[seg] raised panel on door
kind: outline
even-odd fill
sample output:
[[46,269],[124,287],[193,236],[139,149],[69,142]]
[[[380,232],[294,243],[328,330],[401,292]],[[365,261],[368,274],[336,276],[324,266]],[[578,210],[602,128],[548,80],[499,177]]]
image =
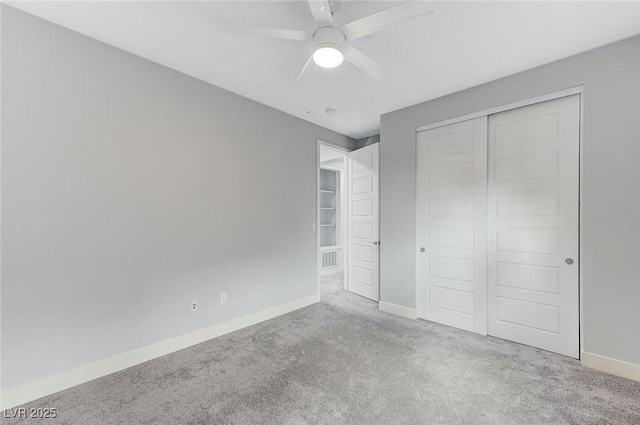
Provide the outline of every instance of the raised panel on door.
[[418,275],[418,310],[421,318],[486,335],[486,189],[487,121],[485,117],[417,133],[417,239],[419,250],[417,255]]
[[348,252],[347,279],[347,290],[378,302],[379,296],[379,260],[378,225],[378,145],[375,144],[352,152],[348,156]]
[[[488,330],[490,335],[514,341],[577,358],[579,354],[578,268],[579,97],[575,95],[489,116],[488,217]],[[575,260],[572,264],[565,263],[566,257]]]

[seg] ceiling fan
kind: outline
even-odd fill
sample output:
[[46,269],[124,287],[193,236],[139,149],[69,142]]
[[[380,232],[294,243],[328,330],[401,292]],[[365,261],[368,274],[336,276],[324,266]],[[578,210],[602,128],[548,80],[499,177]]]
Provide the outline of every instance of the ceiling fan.
[[345,59],[376,81],[382,80],[382,68],[367,56],[352,45],[350,41],[369,35],[401,22],[434,12],[429,3],[421,1],[408,1],[337,27],[334,23],[333,16],[339,8],[340,0],[307,0],[317,27],[314,31],[306,31],[290,29],[232,25],[237,31],[246,34],[272,38],[300,41],[313,41],[313,47],[312,52],[295,81],[299,82],[313,63],[324,68],[334,68],[340,65]]

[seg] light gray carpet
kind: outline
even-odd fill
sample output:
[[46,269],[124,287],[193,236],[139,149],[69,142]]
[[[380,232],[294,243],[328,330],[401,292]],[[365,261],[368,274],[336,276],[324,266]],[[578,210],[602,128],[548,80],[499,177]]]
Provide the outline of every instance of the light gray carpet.
[[57,407],[57,419],[3,420],[8,424],[36,423],[47,424],[342,424],[509,424],[640,424],[640,384],[581,367],[578,361],[532,348],[419,320],[414,321],[379,312],[375,303],[343,291],[339,281],[329,279],[324,286],[323,302],[30,403],[27,407]]

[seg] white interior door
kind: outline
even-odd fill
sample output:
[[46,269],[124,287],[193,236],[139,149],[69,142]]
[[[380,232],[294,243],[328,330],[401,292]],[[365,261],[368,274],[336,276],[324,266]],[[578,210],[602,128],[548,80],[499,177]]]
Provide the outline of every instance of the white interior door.
[[347,287],[350,291],[375,301],[379,301],[379,240],[378,205],[379,201],[378,186],[378,144],[374,144],[352,152],[348,153],[348,258]]
[[417,240],[419,252],[417,253],[418,307],[420,317],[432,321],[483,334],[487,332],[486,291],[486,241],[487,117],[476,119],[424,131],[417,133]]
[[578,266],[579,96],[575,95],[489,116],[488,253],[488,273],[489,291],[488,304],[489,334],[495,336],[578,358],[579,354]]

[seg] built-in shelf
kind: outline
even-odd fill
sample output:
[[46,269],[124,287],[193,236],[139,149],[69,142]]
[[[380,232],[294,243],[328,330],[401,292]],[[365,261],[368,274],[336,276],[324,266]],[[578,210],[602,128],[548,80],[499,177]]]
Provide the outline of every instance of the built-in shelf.
[[338,226],[330,223],[339,223],[339,218],[337,215],[339,205],[337,197],[339,189],[338,180],[338,174],[335,170],[321,169],[320,174],[319,188],[320,192],[319,203],[319,234],[321,247],[330,246],[336,246],[338,235]]

